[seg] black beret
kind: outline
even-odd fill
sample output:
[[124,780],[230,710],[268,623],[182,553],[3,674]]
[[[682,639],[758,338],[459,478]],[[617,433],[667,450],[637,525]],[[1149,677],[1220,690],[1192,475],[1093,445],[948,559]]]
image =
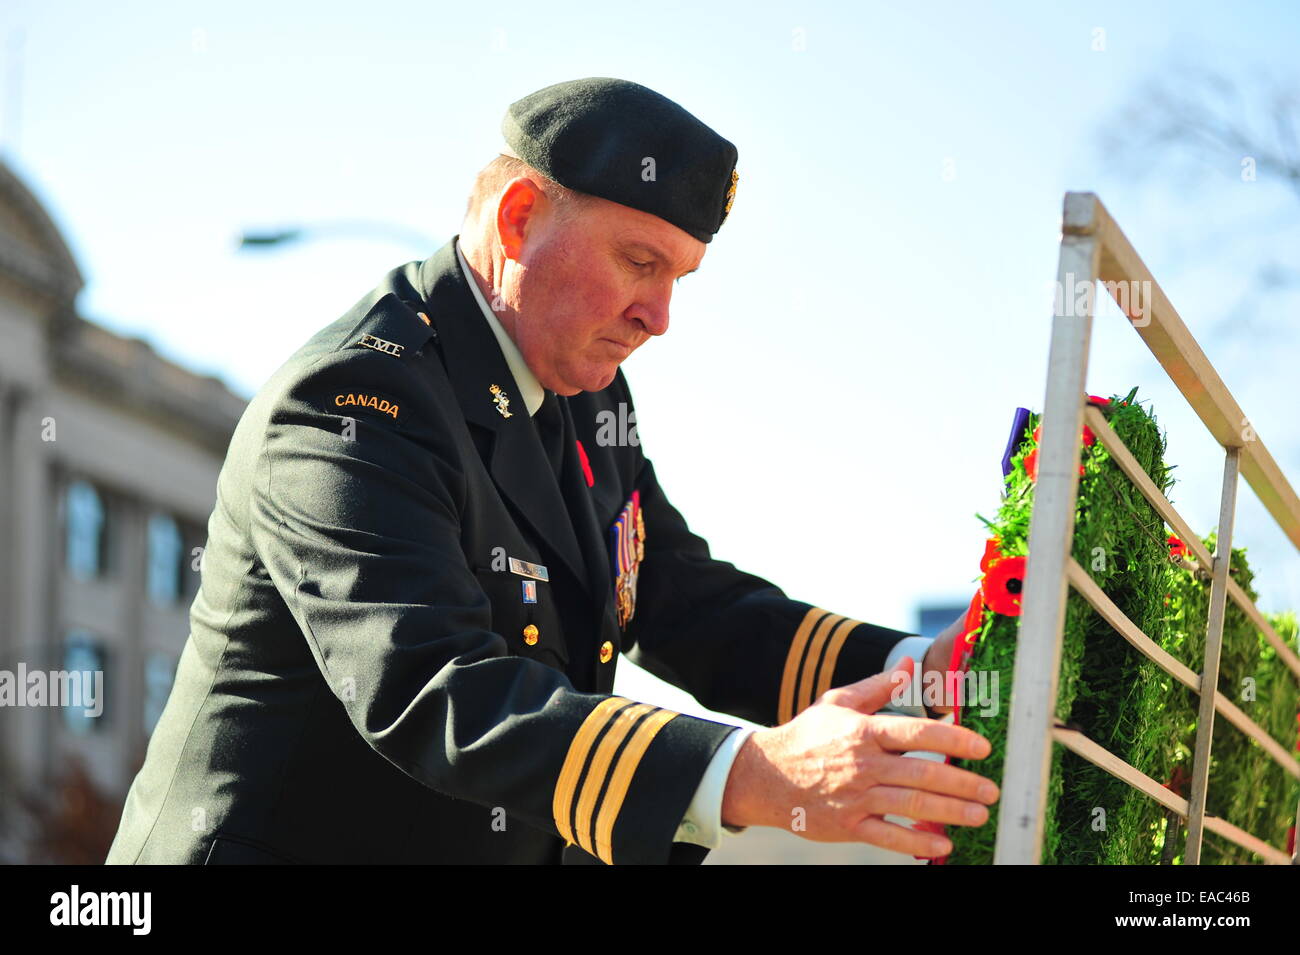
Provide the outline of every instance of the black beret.
[[503,137],[516,156],[563,186],[654,214],[708,244],[730,211],[736,184],[737,148],[675,102],[639,84],[614,78],[591,77],[550,85],[511,104],[502,122]]

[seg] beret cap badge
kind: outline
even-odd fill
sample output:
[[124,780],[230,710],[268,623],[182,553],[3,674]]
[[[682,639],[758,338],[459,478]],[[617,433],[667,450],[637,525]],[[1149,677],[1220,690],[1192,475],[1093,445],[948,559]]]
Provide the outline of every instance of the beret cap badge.
[[496,384],[491,384],[489,390],[493,397],[493,403],[503,418],[507,418],[512,417],[513,413],[509,411],[510,399],[502,388]]
[[734,168],[731,173],[731,179],[729,187],[726,194],[722,220],[724,222],[732,207],[734,200],[738,179],[738,174]]

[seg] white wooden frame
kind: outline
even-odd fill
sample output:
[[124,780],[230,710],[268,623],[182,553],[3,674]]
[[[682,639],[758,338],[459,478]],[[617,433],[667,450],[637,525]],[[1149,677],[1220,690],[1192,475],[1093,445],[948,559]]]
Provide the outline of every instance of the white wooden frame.
[[[1238,476],[1243,475],[1290,540],[1300,549],[1300,500],[1234,399],[1126,237],[1093,193],[1066,193],[1057,286],[1026,575],[1019,632],[994,864],[1038,864],[1040,859],[1052,742],[1059,743],[1189,820],[1185,862],[1198,865],[1205,828],[1243,846],[1270,863],[1296,864],[1297,858],[1205,812],[1210,749],[1216,712],[1254,739],[1289,773],[1300,778],[1300,767],[1290,747],[1274,740],[1217,689],[1224,611],[1229,598],[1241,607],[1300,681],[1300,660],[1266,621],[1244,590],[1228,576]],[[1212,569],[1205,655],[1200,675],[1170,656],[1129,621],[1071,557],[1081,430],[1086,422],[1132,482],[1175,530],[1200,565]],[[1183,684],[1201,694],[1189,798],[1185,800],[1054,718],[1067,588],[1072,586],[1132,645]],[[1212,556],[1084,395],[1096,285],[1100,280],[1225,452],[1216,554]],[[1130,293],[1135,281],[1144,293],[1140,305]]]

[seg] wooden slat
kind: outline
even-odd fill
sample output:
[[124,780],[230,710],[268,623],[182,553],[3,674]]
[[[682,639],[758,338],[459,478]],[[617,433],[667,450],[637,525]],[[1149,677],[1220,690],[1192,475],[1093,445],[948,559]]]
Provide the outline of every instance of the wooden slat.
[[1300,762],[1260,726],[1252,720],[1220,691],[1216,691],[1215,709],[1244,733],[1260,744],[1279,765],[1293,776],[1300,780]]
[[1243,412],[1136,251],[1100,201],[1092,193],[1073,194],[1091,197],[1093,217],[1089,231],[1101,238],[1101,254],[1098,276],[1115,297],[1118,282],[1149,283],[1150,300],[1145,302],[1146,314],[1133,322],[1134,328],[1214,437],[1225,449],[1236,447],[1242,450],[1240,472],[1295,546],[1300,550],[1300,499]]
[[[1143,793],[1182,817],[1188,818],[1189,802],[1111,753],[1079,731],[1066,728],[1057,719],[1052,730],[1053,739],[1081,757]],[[1270,864],[1291,864],[1291,856],[1220,818],[1206,815],[1204,819],[1205,828],[1253,852]]]
[[1077,730],[1066,728],[1057,721],[1052,733],[1054,739],[1080,756],[1185,818],[1188,813],[1188,802],[1171,790],[1138,770]]
[[1167,652],[1141,631],[1104,592],[1072,557],[1067,564],[1067,575],[1069,582],[1108,623],[1128,642],[1172,676],[1195,692],[1200,692],[1200,675]]
[[1241,846],[1258,855],[1270,864],[1286,865],[1291,863],[1291,856],[1226,821],[1218,817],[1207,815],[1203,818],[1206,829]]
[[[1157,487],[1095,406],[1090,405],[1085,408],[1085,421],[1121,469],[1196,557],[1198,565],[1208,568],[1213,566],[1213,559],[1200,539]],[[1228,594],[1263,634],[1295,676],[1300,680],[1300,658],[1286,644],[1267,621],[1254,603],[1237,582],[1230,577],[1228,583]]]
[[[1200,675],[1164,650],[1134,624],[1104,592],[1077,561],[1071,559],[1067,565],[1067,577],[1070,584],[1124,639],[1185,686],[1199,694],[1202,683]],[[1300,763],[1266,731],[1251,719],[1220,691],[1216,691],[1214,704],[1217,712],[1221,713],[1241,731],[1259,743],[1284,770],[1300,779]]]
[[1247,615],[1277,652],[1279,656],[1300,680],[1300,658],[1287,645],[1263,616],[1254,603],[1237,582],[1230,578],[1228,584],[1229,595]]
[[1107,421],[1101,411],[1092,404],[1085,408],[1085,421],[1104,446],[1123,472],[1157,511],[1168,525],[1172,527],[1201,564],[1207,567],[1212,566],[1212,557],[1200,538],[1159,489]]

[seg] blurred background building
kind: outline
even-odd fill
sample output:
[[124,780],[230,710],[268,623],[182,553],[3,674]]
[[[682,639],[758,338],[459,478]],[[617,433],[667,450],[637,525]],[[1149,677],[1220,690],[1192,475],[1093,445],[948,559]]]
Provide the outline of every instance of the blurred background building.
[[215,379],[196,375],[160,357],[143,341],[119,336],[78,316],[76,303],[83,279],[66,243],[40,203],[8,167],[0,163],[0,489],[0,671],[102,671],[105,688],[100,716],[87,716],[85,706],[12,706],[0,722],[0,861],[101,862],[119,819],[121,800],[144,755],[147,739],[166,699],[188,628],[188,609],[199,583],[198,563],[224,450],[245,403]]

